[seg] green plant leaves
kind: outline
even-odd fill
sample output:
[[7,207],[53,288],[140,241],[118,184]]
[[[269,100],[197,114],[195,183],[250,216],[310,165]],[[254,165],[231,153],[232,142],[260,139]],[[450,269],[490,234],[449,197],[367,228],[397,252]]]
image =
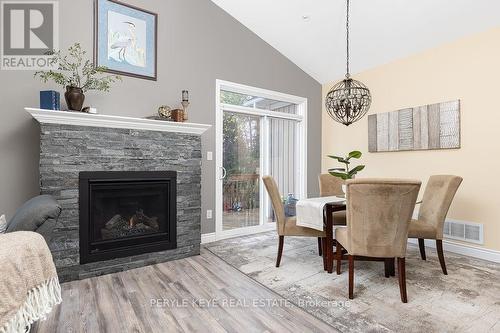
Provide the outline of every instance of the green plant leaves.
[[51,70],[47,71],[37,71],[33,77],[38,77],[44,82],[51,80],[64,87],[69,86],[81,88],[85,92],[90,90],[109,91],[113,82],[121,80],[121,77],[117,75],[103,75],[108,68],[101,66],[96,67],[91,60],[84,60],[86,52],[78,42],[68,48],[67,54],[62,54],[61,51],[50,51],[53,61],[58,62],[58,71],[56,72]]
[[359,151],[351,151],[348,155],[347,159],[354,158],[359,159],[362,155],[363,154]]
[[336,159],[338,162],[346,164],[350,164],[350,163],[347,158],[331,155],[327,155],[329,158]]
[[340,160],[344,158],[342,157],[341,157],[333,155],[327,155],[328,157],[333,159]]
[[332,171],[328,173],[330,173],[330,175],[340,178],[344,180],[351,179],[351,178],[348,173],[336,172]]
[[365,165],[358,165],[348,172],[349,176],[351,176],[352,179],[352,176],[356,175],[359,171],[362,171],[365,167]]
[[365,168],[365,165],[359,165],[350,170],[349,169],[350,159],[352,158],[359,159],[363,154],[359,151],[351,151],[346,157],[342,157],[333,155],[327,155],[328,157],[336,160],[340,163],[346,164],[346,168],[332,168],[327,171],[333,176],[340,178],[344,180],[351,179],[359,172]]

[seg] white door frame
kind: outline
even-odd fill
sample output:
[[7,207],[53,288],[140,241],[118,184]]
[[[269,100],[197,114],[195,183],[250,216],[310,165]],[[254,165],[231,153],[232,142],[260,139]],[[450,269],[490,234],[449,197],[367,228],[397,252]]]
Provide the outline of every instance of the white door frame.
[[[297,176],[301,181],[298,184],[297,194],[301,197],[306,197],[307,191],[307,98],[300,97],[264,89],[244,85],[227,81],[217,79],[215,92],[216,128],[215,176],[216,182],[215,213],[215,240],[261,232],[275,229],[275,223],[269,223],[265,222],[265,214],[268,204],[267,193],[264,189],[262,179],[259,180],[260,184],[260,218],[259,225],[255,226],[239,228],[231,230],[223,230],[223,207],[222,203],[223,199],[222,176],[221,168],[223,159],[223,111],[238,113],[261,116],[261,129],[269,123],[263,119],[270,117],[294,120],[299,122],[298,134],[296,137],[296,146],[300,151],[296,154]],[[297,106],[297,115],[276,112],[248,107],[231,105],[221,103],[220,98],[220,94],[221,90],[266,98],[296,104]],[[268,147],[268,138],[264,135],[260,140],[261,154],[267,157]],[[265,159],[261,159],[260,171],[262,175],[269,171],[269,166]],[[267,133],[267,131],[262,131],[262,133]]]

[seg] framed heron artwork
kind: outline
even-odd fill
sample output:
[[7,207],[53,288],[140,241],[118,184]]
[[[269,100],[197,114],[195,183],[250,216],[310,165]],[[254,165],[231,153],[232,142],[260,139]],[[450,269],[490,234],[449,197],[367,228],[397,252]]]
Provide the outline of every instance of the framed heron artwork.
[[94,62],[96,66],[105,66],[108,72],[156,81],[157,77],[157,26],[158,14],[114,0],[95,0],[94,31]]

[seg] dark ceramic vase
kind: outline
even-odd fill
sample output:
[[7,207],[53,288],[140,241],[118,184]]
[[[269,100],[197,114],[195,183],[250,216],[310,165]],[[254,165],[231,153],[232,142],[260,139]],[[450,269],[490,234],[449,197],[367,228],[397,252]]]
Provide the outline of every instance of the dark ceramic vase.
[[64,94],[67,105],[69,110],[81,111],[82,109],[85,98],[85,96],[82,89],[77,87],[68,86],[67,85],[65,94]]

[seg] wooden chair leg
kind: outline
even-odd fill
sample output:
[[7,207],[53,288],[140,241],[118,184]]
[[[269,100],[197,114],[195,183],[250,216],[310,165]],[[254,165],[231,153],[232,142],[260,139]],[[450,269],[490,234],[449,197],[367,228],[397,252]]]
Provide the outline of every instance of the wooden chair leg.
[[386,258],[384,261],[384,269],[385,277],[388,278],[392,275],[392,271],[394,268],[394,259],[392,258]]
[[354,281],[354,256],[350,255],[348,255],[349,271],[349,299],[353,299]]
[[324,237],[322,240],[322,253],[324,269],[326,271],[328,269],[327,266],[327,258],[326,241]]
[[339,275],[341,274],[341,267],[342,251],[342,247],[341,245],[337,240],[336,245],[336,250],[335,254],[336,258],[336,274]]
[[407,297],[406,283],[405,264],[405,258],[397,258],[398,270],[398,276],[400,292],[401,300],[404,304],[408,302]]
[[447,275],[447,271],[444,256],[442,242],[442,240],[436,240],[436,248],[440,264],[444,275]]
[[425,245],[425,240],[422,238],[418,238],[418,242],[420,251],[421,258],[422,260],[426,260]]
[[279,236],[278,254],[277,256],[276,267],[279,267],[282,255],[284,242],[284,236]]
[[322,256],[322,242],[321,237],[318,237],[318,250],[319,256]]
[[395,258],[391,258],[390,263],[390,275],[394,277],[395,275],[395,260],[396,260]]

